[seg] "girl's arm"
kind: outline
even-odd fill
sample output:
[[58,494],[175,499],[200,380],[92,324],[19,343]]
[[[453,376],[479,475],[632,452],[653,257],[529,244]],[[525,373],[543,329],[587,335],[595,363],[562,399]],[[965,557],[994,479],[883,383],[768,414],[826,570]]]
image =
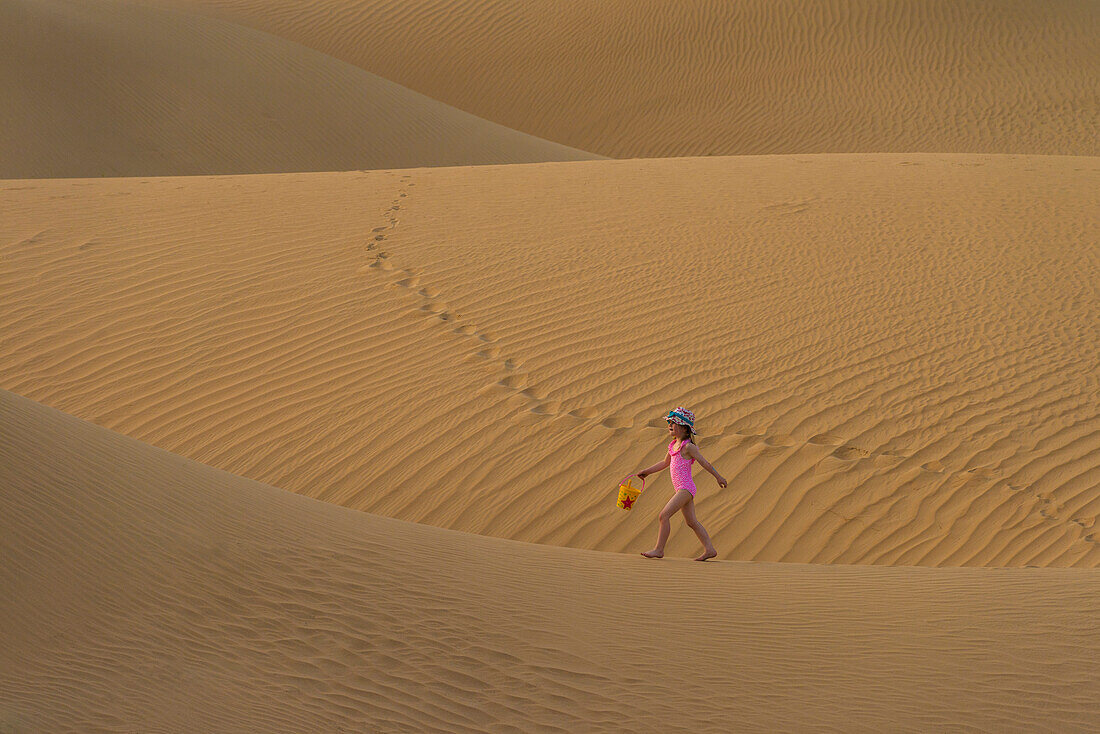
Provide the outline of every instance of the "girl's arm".
[[637,476],[642,479],[651,474],[661,471],[670,466],[670,458],[667,454],[664,460],[644,469],[637,473]]
[[727,486],[727,482],[702,455],[697,446],[693,443],[685,443],[684,445],[688,454],[697,460],[703,468],[714,476],[720,486],[724,488]]

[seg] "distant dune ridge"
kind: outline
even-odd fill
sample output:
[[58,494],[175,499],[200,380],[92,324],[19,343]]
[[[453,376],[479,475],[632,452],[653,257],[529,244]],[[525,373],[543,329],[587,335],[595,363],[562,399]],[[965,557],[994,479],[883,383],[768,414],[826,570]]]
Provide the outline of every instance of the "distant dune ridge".
[[543,138],[612,157],[855,152],[938,152],[1100,155],[1100,53],[1100,5],[1092,0],[985,0],[889,2],[878,0],[609,0],[581,2],[473,0],[155,0],[171,6],[208,11],[312,47],[479,116]]
[[[0,8],[0,733],[401,731],[1094,732],[1097,720],[1100,595],[1100,58],[1100,4],[1090,0],[915,2],[754,0],[534,2],[464,0],[8,0]],[[657,475],[629,513],[614,507],[617,479],[666,455],[665,411],[682,404],[697,412],[700,448],[730,482],[725,490],[697,466],[697,508],[720,553],[717,563],[693,563],[697,541],[677,517],[664,561],[644,561],[670,481]]]
[[504,541],[403,523],[320,503],[212,469],[0,391],[0,628],[0,722],[7,731],[503,731],[666,731],[671,729],[766,731],[1089,731],[1100,687],[1094,668],[1100,575],[1066,570],[898,569],[760,564],[647,563],[636,558]]
[[[704,451],[732,483],[724,492],[700,469],[698,506],[724,558],[907,565],[1094,566],[1100,563],[1098,401],[1100,259],[1096,247],[1100,159],[1065,157],[867,155],[671,159],[246,177],[6,182],[10,214],[0,219],[6,266],[0,284],[0,386],[218,468],[343,505],[413,521],[522,540],[615,551],[644,550],[670,485],[660,477],[629,515],[613,507],[615,480],[662,457],[667,439],[661,412],[682,403],[698,412]],[[677,532],[669,553],[692,553],[695,537]]]
[[338,60],[286,40],[218,20],[113,0],[11,0],[0,5],[0,178],[78,177],[278,172],[586,159],[596,157],[511,130],[459,111]]

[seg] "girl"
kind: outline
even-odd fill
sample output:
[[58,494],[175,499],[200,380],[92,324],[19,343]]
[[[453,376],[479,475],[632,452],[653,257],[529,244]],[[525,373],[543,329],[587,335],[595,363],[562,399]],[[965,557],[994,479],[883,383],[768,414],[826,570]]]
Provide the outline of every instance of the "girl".
[[663,461],[639,472],[637,476],[642,479],[669,466],[675,493],[658,515],[659,531],[656,546],[653,550],[640,554],[648,558],[662,558],[670,532],[670,518],[679,511],[683,512],[686,523],[696,534],[704,547],[704,553],[694,559],[702,562],[717,556],[708,534],[695,515],[694,499],[696,488],[691,476],[691,466],[696,460],[715,477],[720,487],[725,488],[728,483],[702,455],[692,439],[694,435],[694,413],[682,407],[670,411],[666,418],[672,440],[669,445],[668,454]]

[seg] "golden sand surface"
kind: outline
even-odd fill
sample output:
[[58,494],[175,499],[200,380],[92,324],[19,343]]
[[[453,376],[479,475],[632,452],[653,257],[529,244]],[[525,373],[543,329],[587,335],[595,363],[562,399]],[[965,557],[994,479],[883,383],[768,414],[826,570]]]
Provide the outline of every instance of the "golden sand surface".
[[[349,507],[434,525],[534,542],[618,551],[644,548],[670,485],[660,478],[628,516],[613,506],[617,479],[661,459],[668,439],[661,412],[683,403],[698,412],[703,452],[732,483],[724,492],[697,467],[698,509],[727,559],[920,565],[1098,565],[1098,373],[1100,257],[1095,247],[1100,160],[1069,157],[921,155],[829,155],[612,161],[264,176],[6,182],[0,322],[7,346],[0,358],[1,387],[212,466]],[[691,553],[696,539],[686,532],[673,538],[672,553]]]
[[179,175],[340,170],[588,159],[599,157],[538,139],[467,114],[344,62],[295,43],[228,22],[120,0],[10,0],[0,5],[0,140],[0,178],[32,178]]
[[864,152],[936,152],[1100,155],[1100,53],[1100,5],[1092,0],[984,0],[885,2],[878,0],[602,0],[598,2],[468,0],[152,0],[163,5],[205,12],[301,43],[471,113],[542,138],[613,157]]
[[561,731],[909,731],[1085,732],[1093,725],[1100,682],[1094,669],[1100,575],[1073,569],[943,569],[756,563],[648,562],[633,556],[519,543],[406,523],[318,502],[197,464],[7,393],[0,393],[0,546],[3,550],[0,665],[0,720],[9,731]]
[[[1098,719],[1100,635],[1100,128],[1100,5],[1090,1],[514,2],[491,0],[6,0],[0,13],[0,732],[822,732],[1092,732]],[[617,481],[667,455],[665,413],[678,405],[696,412],[700,450],[730,482],[724,490],[697,465],[697,511],[721,555],[696,564],[697,540],[677,515],[663,561],[644,560],[671,483],[655,475],[629,513],[615,507]]]

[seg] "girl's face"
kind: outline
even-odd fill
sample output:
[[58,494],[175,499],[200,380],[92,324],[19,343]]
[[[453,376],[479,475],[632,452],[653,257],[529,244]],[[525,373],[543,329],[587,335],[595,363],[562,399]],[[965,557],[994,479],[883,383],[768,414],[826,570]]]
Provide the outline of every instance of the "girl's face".
[[686,427],[668,420],[669,432],[673,438],[682,440],[686,437],[688,430]]

